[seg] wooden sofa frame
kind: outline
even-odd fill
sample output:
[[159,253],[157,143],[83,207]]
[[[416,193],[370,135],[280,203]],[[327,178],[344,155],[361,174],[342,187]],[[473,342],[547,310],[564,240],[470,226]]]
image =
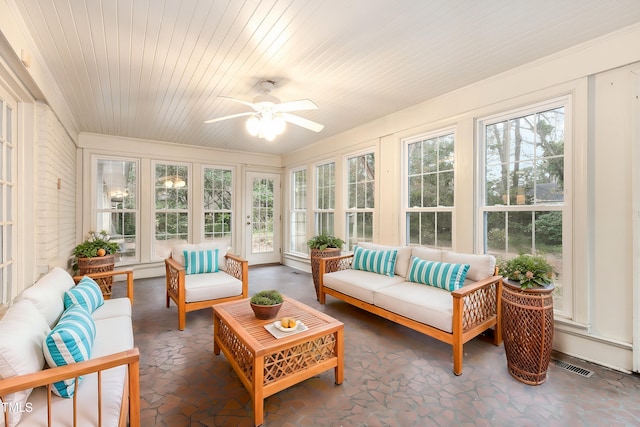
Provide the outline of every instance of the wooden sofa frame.
[[237,296],[193,302],[186,302],[185,297],[185,267],[171,257],[165,259],[166,271],[166,307],[170,307],[170,301],[173,300],[178,309],[178,318],[179,330],[184,330],[186,326],[186,313],[188,312],[211,307],[216,304],[229,301],[243,299],[248,297],[248,261],[233,254],[226,254],[226,273],[242,281],[242,294]]
[[495,328],[492,343],[498,347],[502,341],[500,322],[501,316],[501,298],[502,276],[495,275],[468,285],[451,293],[453,300],[453,324],[451,333],[397,314],[329,288],[324,288],[323,274],[347,269],[351,267],[353,260],[353,254],[348,254],[320,259],[319,274],[319,302],[325,305],[326,295],[330,295],[343,301],[446,343],[453,346],[453,374],[461,375],[463,367],[463,344],[491,328]]

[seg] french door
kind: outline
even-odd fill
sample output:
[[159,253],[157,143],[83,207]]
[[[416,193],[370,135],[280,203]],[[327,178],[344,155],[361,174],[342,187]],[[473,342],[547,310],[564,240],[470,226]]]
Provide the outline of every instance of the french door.
[[245,210],[244,217],[246,257],[250,265],[281,262],[281,223],[280,200],[280,178],[278,174],[252,172],[247,172]]

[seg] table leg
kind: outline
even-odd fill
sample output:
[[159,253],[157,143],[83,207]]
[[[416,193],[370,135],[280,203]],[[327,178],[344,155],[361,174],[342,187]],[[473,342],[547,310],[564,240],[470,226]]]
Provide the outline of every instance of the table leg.
[[263,424],[264,414],[264,392],[263,388],[264,382],[264,357],[254,357],[253,382],[253,398],[254,420],[255,425],[259,426]]
[[217,342],[217,338],[219,334],[220,328],[220,321],[214,310],[213,314],[214,332],[214,354],[219,356],[220,352],[220,348]]
[[340,385],[343,381],[344,373],[344,331],[341,327],[336,333],[336,347],[337,365],[334,369],[335,373],[335,383]]

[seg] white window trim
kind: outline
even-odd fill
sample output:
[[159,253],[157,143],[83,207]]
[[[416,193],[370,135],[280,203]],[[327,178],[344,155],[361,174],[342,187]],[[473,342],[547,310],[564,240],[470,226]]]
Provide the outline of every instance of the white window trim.
[[[456,126],[449,126],[412,136],[402,138],[402,195],[401,199],[402,203],[400,216],[401,234],[401,238],[404,244],[408,244],[407,239],[407,213],[412,212],[421,212],[425,211],[432,212],[451,212],[452,218],[452,246],[455,247],[456,241],[456,192],[458,177],[457,167],[458,163],[458,138]],[[408,196],[408,146],[413,143],[441,136],[447,135],[453,133],[454,141],[454,205],[450,207],[442,207],[420,208],[416,209],[409,207]]]
[[314,234],[318,234],[318,225],[316,222],[316,215],[319,213],[333,213],[333,219],[334,223],[333,225],[335,231],[336,227],[336,206],[332,209],[320,209],[317,204],[318,200],[318,196],[317,191],[318,187],[317,176],[317,172],[319,167],[328,165],[334,163],[334,204],[337,203],[337,163],[335,159],[328,159],[323,161],[314,163],[313,166],[312,180],[313,184],[313,201],[312,205],[313,207],[312,211],[313,217],[312,221],[313,225]]
[[[303,171],[306,173],[306,197],[303,210],[305,214],[305,229],[308,230],[309,226],[309,215],[308,202],[310,185],[309,169],[305,166],[289,169],[289,198],[288,203],[289,213],[287,227],[287,249],[288,253],[304,257],[308,257],[309,255],[308,251],[304,253],[299,252],[291,247],[292,234],[293,232],[291,225],[291,219],[295,210],[294,206],[295,194],[295,185],[294,174]],[[314,193],[311,197],[315,197]],[[295,211],[303,211],[299,209]],[[315,219],[314,221],[314,228],[315,226]]]
[[563,302],[562,310],[555,308],[555,315],[571,320],[574,316],[574,294],[576,290],[573,284],[573,247],[574,243],[573,234],[573,191],[574,185],[573,174],[574,145],[573,145],[575,121],[573,100],[571,95],[566,95],[506,110],[499,113],[478,118],[476,122],[476,169],[475,178],[476,188],[475,192],[476,210],[475,230],[476,234],[475,243],[476,253],[485,253],[483,214],[487,211],[506,211],[531,210],[530,206],[524,207],[512,206],[486,207],[484,187],[485,152],[484,131],[485,126],[497,123],[506,120],[559,107],[565,107],[564,175],[564,201],[563,205],[551,204],[540,204],[534,206],[546,210],[561,210],[563,214]]
[[[196,212],[190,208],[190,212],[193,216],[191,223],[193,229],[197,223],[201,225],[198,228],[199,238],[201,242],[205,242],[204,227],[204,214],[207,212],[218,212],[220,211],[206,210],[203,203],[204,189],[204,183],[205,169],[219,169],[231,171],[232,201],[231,214],[232,216],[231,227],[231,239],[228,245],[232,246],[237,237],[235,232],[237,227],[235,227],[237,220],[236,215],[238,211],[235,200],[238,199],[235,197],[236,185],[236,168],[232,166],[226,166],[205,164],[201,167],[200,181],[197,185],[200,190],[196,193],[199,195],[199,203],[200,209],[197,214],[199,217],[198,222],[194,221]],[[190,192],[189,197],[191,198],[192,194],[196,194],[192,185],[190,188]],[[195,202],[190,201],[190,205],[195,206]],[[189,182],[193,182],[191,177]],[[155,165],[153,169],[155,173]]]

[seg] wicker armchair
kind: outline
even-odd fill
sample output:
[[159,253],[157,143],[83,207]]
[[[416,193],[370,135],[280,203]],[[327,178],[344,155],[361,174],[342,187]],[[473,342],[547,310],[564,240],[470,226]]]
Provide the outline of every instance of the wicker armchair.
[[[235,255],[227,253],[224,257],[226,262],[223,269],[215,273],[193,274],[187,275],[183,264],[172,256],[165,260],[166,270],[166,307],[168,308],[172,299],[178,309],[178,320],[179,330],[183,330],[186,326],[186,313],[192,311],[208,308],[218,303],[247,298],[248,294],[248,261]],[[234,285],[238,281],[242,283],[238,286]]]

